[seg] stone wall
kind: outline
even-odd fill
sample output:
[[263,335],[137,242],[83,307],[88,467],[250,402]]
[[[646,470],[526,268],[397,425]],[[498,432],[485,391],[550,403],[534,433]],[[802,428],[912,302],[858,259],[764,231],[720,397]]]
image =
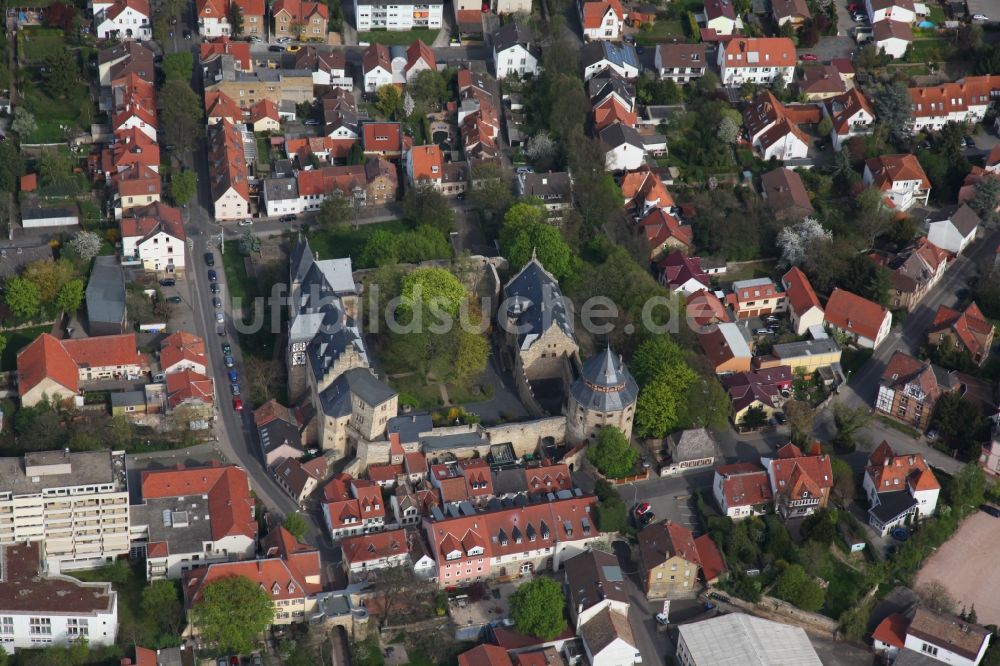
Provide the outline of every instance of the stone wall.
[[517,456],[536,453],[543,439],[551,438],[557,443],[564,441],[566,433],[566,419],[560,415],[521,422],[504,424],[485,428],[484,435],[493,444],[511,443]]

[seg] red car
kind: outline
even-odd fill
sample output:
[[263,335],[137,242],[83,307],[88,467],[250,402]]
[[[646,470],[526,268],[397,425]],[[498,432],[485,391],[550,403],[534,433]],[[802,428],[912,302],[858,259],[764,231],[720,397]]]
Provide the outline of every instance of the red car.
[[814,54],[805,53],[800,55],[800,61],[806,61],[811,62],[818,61],[818,57]]
[[862,5],[855,3],[849,3],[847,7],[848,12],[852,14],[863,11]]
[[634,510],[636,517],[639,517],[651,510],[650,504],[644,502],[637,505]]
[[234,410],[239,411],[243,411],[243,404],[241,398],[237,397],[234,397],[232,402]]

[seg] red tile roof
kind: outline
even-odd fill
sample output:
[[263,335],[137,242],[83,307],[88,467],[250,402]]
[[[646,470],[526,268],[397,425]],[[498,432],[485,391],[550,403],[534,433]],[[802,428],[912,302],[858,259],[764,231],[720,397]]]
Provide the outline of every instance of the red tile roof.
[[20,182],[20,190],[24,192],[34,192],[37,188],[37,174],[33,173],[22,175]]
[[709,534],[698,537],[694,540],[695,546],[697,551],[702,574],[706,582],[710,583],[720,577],[727,569],[723,556]]
[[505,649],[495,645],[486,644],[482,644],[462,653],[458,657],[458,666],[512,666],[512,662]]
[[443,171],[443,157],[439,146],[435,145],[413,146],[410,151],[410,162],[412,166],[412,180],[416,182],[423,180],[439,181],[442,177]]
[[119,222],[120,231],[123,238],[139,237],[144,238],[150,237],[161,231],[181,241],[186,239],[183,223],[180,210],[159,202],[155,202],[145,206],[130,209]]
[[[766,66],[777,67],[794,67],[796,63],[796,51],[794,43],[789,38],[735,38],[728,42],[724,48],[725,57],[723,66],[727,68],[737,68]],[[757,53],[759,58],[755,61],[751,61],[748,57],[748,53]]]
[[362,61],[363,71],[366,74],[378,67],[382,68],[388,72],[392,72],[391,61],[388,48],[381,44],[376,43],[368,47],[364,52]]
[[348,474],[341,473],[330,479],[324,487],[323,497],[325,501],[330,502],[347,500],[351,498],[350,485],[352,479]]
[[103,170],[107,173],[111,173],[133,165],[149,167],[158,167],[160,163],[160,151],[158,143],[137,127],[126,128],[115,132],[116,142],[102,152]]
[[649,570],[664,563],[668,559],[677,556],[690,563],[700,566],[700,557],[694,542],[693,533],[687,527],[669,520],[664,520],[653,524],[640,531],[638,537],[641,562],[645,569]]
[[643,165],[639,169],[626,173],[621,182],[621,190],[627,206],[634,205],[640,208],[656,203],[657,207],[670,208],[675,204],[674,199],[658,175],[647,165]]
[[320,195],[328,195],[338,192],[343,196],[348,198],[354,187],[366,188],[367,183],[363,164],[351,166],[333,166],[301,171],[297,173],[299,196]]
[[131,165],[114,175],[112,179],[113,186],[120,197],[160,196],[162,188],[162,183],[160,174],[144,164],[135,163]]
[[940,485],[923,456],[919,454],[910,454],[896,455],[888,442],[883,441],[870,456],[866,471],[877,492],[891,492],[904,489],[909,484],[915,491],[940,489]]
[[993,332],[993,326],[985,317],[975,302],[971,302],[962,312],[943,305],[939,307],[929,331],[932,334],[949,328],[974,358],[978,354],[985,354],[989,352],[988,348]]
[[722,302],[716,295],[707,289],[702,289],[688,296],[686,303],[686,311],[687,317],[700,327],[713,323],[723,323],[731,321],[729,314]]
[[593,109],[594,125],[594,130],[598,131],[614,123],[621,123],[631,127],[635,127],[637,120],[637,116],[634,110],[626,108],[616,97],[612,96],[606,99]]
[[137,348],[135,333],[104,336],[93,338],[69,339],[62,341],[62,345],[70,357],[74,361],[78,368],[95,368],[137,365],[141,367],[145,364]]
[[873,640],[880,641],[891,646],[902,649],[905,644],[907,630],[909,626],[909,622],[906,617],[899,613],[893,613],[887,617],[877,626],[872,635]]
[[806,275],[797,267],[792,267],[782,278],[782,284],[785,290],[786,296],[793,311],[800,316],[804,314],[814,307],[822,311],[822,307]]
[[619,21],[622,21],[624,17],[624,11],[619,0],[597,0],[583,2],[583,28],[593,30],[601,28],[604,18],[611,10]]
[[972,106],[986,106],[990,104],[994,91],[1000,90],[1000,76],[972,76],[953,82],[944,83],[936,86],[918,87],[909,88],[912,112],[915,118],[925,117],[946,116],[956,113],[964,113]]
[[208,158],[210,182],[213,200],[218,201],[231,187],[244,199],[249,201],[249,192],[248,173],[241,132],[234,124],[225,119],[209,128],[209,147]]
[[833,480],[831,463],[828,455],[806,456],[799,451],[797,456],[791,457],[781,457],[771,462],[771,473],[775,488],[776,495],[782,495],[794,500],[802,497],[807,493],[813,497],[821,497],[827,493],[833,484]]
[[851,332],[874,341],[877,337],[878,333],[883,321],[888,314],[888,310],[878,304],[840,288],[835,288],[828,299],[825,309],[825,317],[826,321],[841,329]]
[[78,368],[72,357],[60,342],[48,333],[43,333],[31,343],[17,354],[17,371],[19,395],[23,396],[46,378],[50,379],[74,393],[78,393]]
[[368,466],[367,472],[369,480],[376,483],[383,482],[395,481],[398,475],[404,474],[403,464],[373,464]]
[[214,383],[212,379],[191,370],[186,370],[166,375],[166,385],[168,404],[172,409],[189,400],[199,401],[206,405],[210,406],[214,404]]
[[361,535],[346,538],[341,541],[341,545],[344,561],[348,565],[404,555],[408,552],[406,532],[403,528],[387,531]]
[[[252,64],[250,43],[245,41],[234,41],[224,36],[200,43],[200,60],[203,64],[210,60],[223,55],[230,55],[234,58],[237,68],[246,71],[252,71]],[[260,15],[264,14],[261,10]]]
[[722,478],[721,487],[723,496],[727,507],[734,507],[753,506],[768,503],[773,499],[767,472],[757,464],[749,463],[738,463],[716,467],[715,473]]
[[206,91],[204,97],[204,103],[207,116],[210,119],[227,119],[231,122],[239,122],[243,117],[243,112],[235,101],[228,95],[220,91]]
[[185,361],[207,367],[207,359],[205,353],[205,347],[203,339],[193,334],[183,331],[178,331],[164,338],[161,343],[160,354],[160,367],[166,369]]
[[835,130],[839,136],[846,136],[851,132],[853,118],[862,110],[874,119],[874,109],[859,88],[852,88],[845,93],[829,98],[823,102],[829,112]]
[[254,502],[250,495],[248,476],[245,470],[236,466],[213,465],[205,467],[185,468],[181,466],[172,470],[146,470],[141,473],[141,490],[143,499],[182,497],[194,495],[208,495],[208,504],[211,521],[212,538],[217,541],[228,536],[242,535],[256,540],[258,526],[253,513]]
[[[279,558],[270,558],[247,561],[218,563],[184,572],[182,583],[186,607],[190,608],[200,602],[204,588],[216,580],[233,576],[243,576],[264,589],[274,602],[309,597],[321,591],[321,584],[307,581],[301,570],[301,566],[293,566],[286,560]],[[307,570],[307,575],[314,579],[320,577],[321,571]]]
[[916,156],[909,154],[895,154],[873,158],[866,161],[866,169],[871,172],[873,179],[873,185],[881,190],[886,191],[890,189],[895,181],[910,181],[915,180],[920,181],[920,189],[929,189],[931,184]]
[[430,47],[419,39],[412,42],[406,51],[406,64],[405,71],[409,71],[422,59],[431,70],[436,70],[437,66],[434,54]]
[[249,114],[251,123],[255,123],[263,119],[268,118],[278,121],[280,119],[277,106],[270,99],[263,99],[251,106]]
[[310,19],[312,15],[317,14],[323,18],[328,20],[329,12],[325,4],[300,0],[277,0],[272,6],[272,15],[275,16],[282,11],[287,11],[290,15],[293,22],[305,23]]
[[528,493],[544,493],[555,492],[559,490],[570,490],[574,487],[571,474],[567,465],[561,464],[543,465],[536,467],[524,468]]

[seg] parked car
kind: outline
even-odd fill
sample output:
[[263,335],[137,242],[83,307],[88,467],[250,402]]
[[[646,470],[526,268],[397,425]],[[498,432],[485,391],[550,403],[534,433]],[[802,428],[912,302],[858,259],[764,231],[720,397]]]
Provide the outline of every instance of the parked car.
[[655,514],[651,511],[644,514],[639,518],[639,522],[642,527],[648,526],[650,524],[655,520]]
[[664,625],[668,624],[668,614],[662,612],[656,614],[655,618],[658,624]]
[[192,39],[193,35],[192,31],[189,29],[185,29],[183,32],[183,37],[188,40]]
[[210,286],[211,293],[213,294],[217,294],[219,293],[221,288],[220,287],[217,283],[213,282]]
[[226,657],[222,656],[221,656],[217,658],[217,666],[228,666],[228,661]]
[[166,298],[165,300],[170,303],[177,304],[183,303],[182,302],[182,298],[180,296],[174,295]]
[[243,411],[243,403],[240,397],[234,397],[232,403],[235,411]]
[[254,654],[251,658],[251,666],[262,666],[262,662],[260,654]]
[[159,284],[164,287],[172,287],[176,285],[176,279],[171,278],[160,279]]
[[977,22],[986,22],[990,20],[985,14],[977,13],[972,16],[972,21]]
[[204,256],[205,256],[205,262],[208,267],[214,267],[215,264],[214,255],[212,252],[206,252]]
[[809,53],[805,53],[800,55],[800,60],[802,61],[813,62],[818,61],[818,56],[814,54]]
[[208,270],[207,273],[208,278],[211,284],[212,283],[216,283],[217,281],[217,272],[214,270]]
[[284,47],[277,45],[272,45],[268,47],[268,51],[272,52],[276,52],[279,53],[284,51]]
[[966,148],[975,148],[976,145],[972,137],[966,135],[963,139]]
[[220,298],[216,296],[215,295],[212,299],[213,306],[217,309],[221,309],[222,307],[222,302]]
[[768,335],[772,332],[769,329],[765,328],[757,328],[759,329],[755,329],[754,334],[760,336]]
[[291,38],[286,36],[287,37],[280,37],[275,41],[279,44],[286,44],[292,41]]
[[230,386],[231,392],[233,396],[239,396],[240,394],[240,388],[239,384],[233,383]]
[[783,413],[784,412],[774,412],[773,416],[774,416],[776,422],[780,425],[784,425],[787,421],[787,419]]
[[529,166],[520,166],[516,168],[516,174],[525,174],[534,173],[534,168]]
[[253,224],[253,220],[249,218],[245,218],[247,219],[243,219],[238,222],[238,226],[250,226]]
[[217,334],[222,337],[226,337],[227,333],[226,328],[224,324],[218,324],[216,328]]
[[321,124],[321,122],[319,119],[311,118],[304,121],[304,125],[309,126],[317,126]]
[[650,511],[651,507],[649,503],[644,502],[637,505],[634,510],[634,514],[638,517]]
[[[293,215],[289,214],[290,215],[284,215],[280,217],[280,221],[285,223],[294,222],[297,216]],[[256,655],[254,656],[258,656],[260,655]]]
[[227,374],[230,382],[236,384],[234,383],[238,383],[238,375],[237,371],[233,370],[229,370]]
[[224,358],[225,367],[230,368],[234,366],[234,360],[232,356],[227,354]]
[[224,355],[227,356],[231,356],[232,352],[231,346],[228,342],[224,342],[221,346]]

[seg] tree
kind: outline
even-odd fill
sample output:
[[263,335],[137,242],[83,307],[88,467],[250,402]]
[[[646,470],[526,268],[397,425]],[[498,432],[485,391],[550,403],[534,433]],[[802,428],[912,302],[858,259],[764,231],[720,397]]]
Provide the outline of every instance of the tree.
[[45,88],[50,95],[65,100],[81,81],[81,76],[77,59],[74,53],[66,50],[59,50],[46,57]]
[[203,640],[210,644],[215,644],[220,652],[237,654],[250,652],[253,648],[256,638],[271,625],[274,615],[274,607],[269,593],[247,578],[240,576],[228,576],[211,581],[202,590],[202,597],[193,606],[191,614],[193,623],[197,626]]
[[172,144],[182,151],[186,151],[193,147],[197,137],[202,133],[202,121],[204,112],[202,103],[187,81],[176,79],[167,81],[163,87],[158,98],[162,104],[161,120],[167,143]]
[[985,221],[992,221],[996,219],[997,209],[1000,204],[1000,178],[985,173],[976,184],[973,196],[968,205]]
[[414,228],[426,225],[434,227],[445,233],[450,233],[454,228],[454,213],[447,199],[428,182],[421,181],[408,191],[404,197],[402,205],[405,220]]
[[546,131],[540,131],[529,139],[526,144],[524,152],[529,161],[538,166],[548,165],[552,163],[557,155],[558,147],[556,143]]
[[241,255],[248,256],[259,252],[261,244],[260,239],[250,231],[245,231],[240,238],[238,242],[238,248]]
[[454,326],[454,336],[456,340],[454,361],[452,367],[452,380],[461,383],[465,383],[480,376],[485,371],[490,352],[490,345],[485,336],[474,332],[465,330],[462,326]]
[[43,186],[57,185],[65,182],[73,177],[73,160],[69,154],[56,150],[49,150],[42,153],[39,157],[36,164],[40,182]]
[[60,288],[54,302],[56,306],[59,310],[68,314],[74,313],[79,309],[84,297],[84,283],[82,279],[77,278],[65,282]]
[[4,294],[5,302],[14,314],[21,319],[32,319],[39,313],[41,300],[38,286],[29,280],[22,277],[14,277],[7,280],[5,284]]
[[[644,382],[640,390],[636,405],[635,424],[639,436],[661,438],[680,425],[688,392],[698,382],[698,375],[682,360],[677,362],[663,364],[654,377]],[[666,336],[657,336],[650,340],[666,339]]]
[[8,341],[7,337],[3,335],[0,335],[0,357],[2,357],[3,353],[7,347]]
[[868,601],[855,606],[843,612],[839,618],[840,631],[847,640],[858,642],[862,639],[867,632],[867,628],[871,612],[874,602]]
[[740,422],[743,427],[752,430],[764,427],[768,422],[768,417],[761,406],[751,406],[744,414]]
[[197,190],[197,177],[194,171],[182,171],[172,174],[170,184],[170,192],[175,205],[182,206],[190,202]]
[[808,576],[801,565],[794,564],[787,567],[777,580],[774,590],[776,596],[804,610],[811,612],[818,611],[823,605],[825,594],[822,588]]
[[376,89],[376,100],[374,104],[376,110],[383,116],[391,120],[396,120],[400,118],[403,111],[403,103],[402,96],[398,88],[393,85],[386,85]]
[[47,6],[43,11],[43,24],[48,27],[53,27],[62,30],[66,35],[70,35],[74,29],[77,16],[76,8],[59,1]]
[[717,136],[719,140],[728,145],[734,144],[739,140],[740,132],[740,128],[738,123],[734,119],[727,115],[720,120],[716,131]]
[[519,201],[509,208],[504,217],[504,222],[500,232],[500,245],[511,267],[518,268],[525,265],[535,255],[545,268],[559,281],[569,278],[574,274],[578,263],[574,254],[557,229],[545,223],[545,209],[538,203]]
[[43,305],[53,304],[64,284],[76,277],[76,272],[73,266],[67,259],[63,258],[58,261],[44,260],[38,260],[29,264],[23,272],[22,277],[32,282],[38,287],[40,300]]
[[818,124],[817,127],[817,132],[821,137],[825,137],[829,136],[833,128],[832,122],[828,116],[824,116]]
[[265,360],[253,355],[247,355],[244,359],[243,375],[247,384],[250,388],[251,397],[255,403],[262,404],[274,397],[276,389],[280,386],[285,379],[284,364],[272,359]]
[[23,138],[33,133],[37,129],[37,124],[33,115],[23,106],[19,106],[14,109],[11,129]]
[[631,444],[622,432],[616,428],[608,426],[602,428],[598,434],[596,441],[587,448],[587,458],[598,470],[603,475],[610,478],[618,478],[626,476],[632,472],[639,457],[639,453]]
[[230,25],[230,32],[233,37],[238,37],[242,35],[244,30],[244,21],[242,7],[237,3],[230,3],[229,7],[227,10],[227,19]]
[[565,598],[560,584],[551,578],[540,577],[518,587],[508,600],[511,618],[514,622],[518,632],[546,640],[550,640],[561,634],[567,627],[564,615]]
[[[15,191],[18,185],[20,177],[24,174],[24,161],[19,151],[13,141],[7,141],[5,142],[0,142],[0,191],[11,193]],[[14,112],[16,117],[16,111],[23,107],[17,107]]]
[[837,432],[835,436],[835,444],[839,443],[847,448],[851,448],[856,444],[855,439],[857,432],[866,426],[871,418],[871,413],[865,405],[854,408],[849,407],[841,403],[837,402],[833,404],[834,422]]
[[154,620],[162,632],[175,635],[180,626],[182,618],[182,608],[176,584],[170,580],[158,580],[150,583],[147,587],[143,588],[141,602],[142,609],[146,616]]
[[811,406],[806,402],[793,399],[786,402],[783,408],[784,413],[787,419],[791,433],[791,439],[798,444],[804,444],[808,441],[813,426],[814,416],[814,412]]
[[988,438],[988,432],[984,417],[979,407],[955,392],[942,395],[935,404],[931,422],[950,447],[960,451],[969,459],[977,459],[980,453],[983,433]]
[[799,265],[805,260],[808,250],[816,241],[825,240],[832,240],[832,233],[824,228],[817,220],[809,218],[797,224],[782,228],[778,234],[776,244],[781,250],[781,264],[786,267]]
[[509,179],[501,165],[485,161],[474,164],[471,174],[471,189],[469,195],[469,204],[485,219],[497,218],[505,213],[512,199],[512,193]]
[[448,96],[447,82],[442,73],[435,70],[426,69],[419,72],[407,86],[407,92],[415,102],[430,111],[437,111],[442,103]]
[[68,244],[70,249],[82,262],[87,263],[98,255],[103,243],[101,237],[95,232],[85,230],[76,233],[74,237]]
[[932,612],[942,614],[954,614],[955,610],[956,602],[950,593],[944,585],[937,581],[931,581],[916,588],[915,592],[920,599],[923,606]]
[[454,275],[444,268],[430,267],[421,267],[404,276],[402,285],[401,304],[404,308],[412,310],[418,304],[425,308],[438,309],[451,315],[456,315],[462,302],[466,300],[468,296],[466,289]]
[[838,515],[836,510],[831,510],[821,509],[804,519],[800,527],[801,533],[806,539],[822,544],[824,546],[830,546],[836,536],[837,532],[836,525],[837,525]]
[[853,472],[849,465],[843,459],[831,456],[830,458],[833,477],[833,487],[831,491],[831,495],[835,503],[846,508],[854,501],[856,494],[856,485]]
[[404,617],[410,609],[433,599],[433,589],[432,584],[417,577],[411,566],[397,565],[380,569],[371,587],[377,610],[380,627],[384,627],[390,619],[397,616]]
[[332,192],[322,203],[316,217],[317,223],[322,227],[328,229],[336,229],[345,227],[353,218],[353,210],[350,200],[342,195],[338,192]]
[[165,56],[162,65],[166,81],[178,80],[186,83],[191,80],[194,64],[193,54],[188,51],[181,51],[176,53],[172,53]]
[[359,264],[364,267],[377,267],[395,264],[399,262],[399,244],[397,235],[384,229],[377,229],[369,236],[361,250]]
[[882,85],[872,99],[877,123],[885,128],[892,140],[903,143],[909,136],[909,126],[912,119],[911,101],[908,90],[905,84],[898,81]]
[[986,484],[984,473],[974,460],[962,468],[953,478],[948,494],[949,502],[953,509],[963,514],[971,507],[977,507],[984,501]]
[[298,511],[292,512],[285,516],[282,522],[282,526],[298,541],[302,541],[308,529],[308,522]]

